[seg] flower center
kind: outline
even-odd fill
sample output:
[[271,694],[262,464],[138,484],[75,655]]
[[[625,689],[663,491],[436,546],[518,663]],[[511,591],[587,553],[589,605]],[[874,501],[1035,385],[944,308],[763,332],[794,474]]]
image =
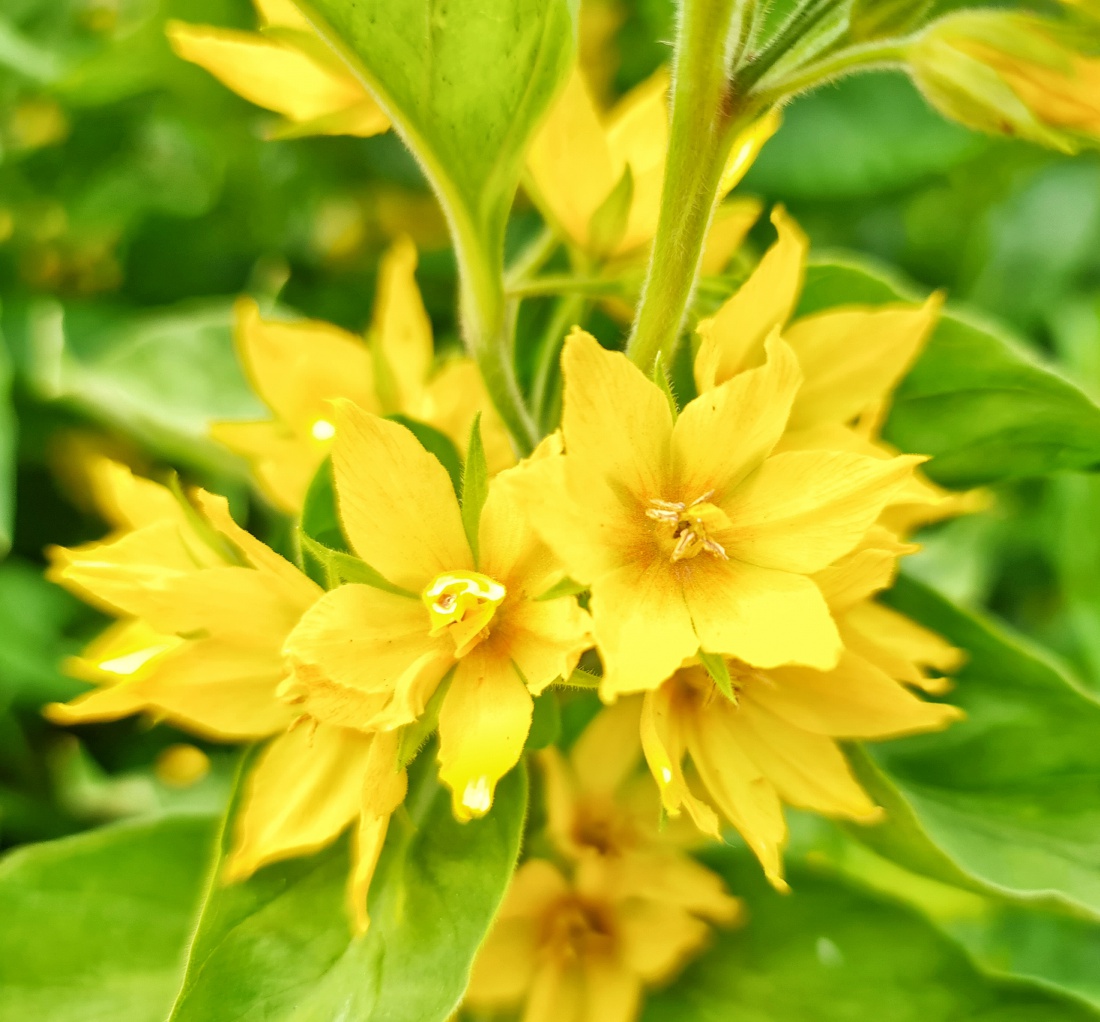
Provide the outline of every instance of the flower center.
[[608,955],[616,944],[616,936],[613,915],[609,907],[596,900],[567,894],[550,912],[544,923],[543,946],[563,964],[573,964],[595,956]]
[[461,658],[488,635],[489,625],[506,595],[506,587],[487,576],[474,572],[449,572],[438,575],[422,594],[422,599],[428,610],[431,623],[430,635],[435,636],[447,630],[455,642],[457,658]]
[[731,523],[724,511],[708,501],[715,491],[711,490],[689,503],[656,499],[649,500],[646,516],[669,530],[670,559],[674,562],[695,557],[703,551],[723,560],[729,560],[724,547],[713,538],[713,534],[729,527]]

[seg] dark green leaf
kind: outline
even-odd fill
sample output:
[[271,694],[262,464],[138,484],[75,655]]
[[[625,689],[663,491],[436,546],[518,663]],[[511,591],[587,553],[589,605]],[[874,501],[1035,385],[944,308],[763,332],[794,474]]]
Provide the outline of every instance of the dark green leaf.
[[423,447],[437,458],[447,471],[451,479],[456,495],[461,492],[463,479],[463,470],[461,458],[453,442],[445,434],[431,426],[403,415],[395,414],[387,417],[404,426],[412,432]]
[[884,1022],[1094,1022],[1098,1013],[1070,998],[1027,982],[996,979],[983,975],[954,943],[913,911],[842,882],[796,867],[788,874],[794,893],[782,896],[771,889],[746,854],[726,850],[710,856],[734,892],[746,900],[749,921],[742,928],[719,932],[713,946],[668,988],[651,996],[641,1022],[715,1022],[729,1018],[747,1022],[846,1022],[868,1019]]
[[561,716],[558,698],[554,691],[548,689],[534,700],[532,720],[525,747],[530,750],[542,749],[557,742],[561,732]]
[[488,470],[480,426],[480,413],[478,413],[472,427],[467,452],[462,480],[461,499],[461,512],[464,529],[476,564],[479,557],[479,527],[482,509],[488,494]]
[[333,551],[350,552],[340,523],[331,458],[326,458],[317,470],[306,494],[300,520],[300,529],[304,535]]
[[32,1022],[89,1022],[92,1018],[123,1022],[160,1022],[166,1017],[180,980],[181,965],[208,867],[217,822],[210,817],[174,816],[102,828],[82,835],[16,850],[0,862],[0,1018]]
[[350,859],[345,841],[319,854],[266,867],[247,882],[226,886],[213,883],[191,951],[183,987],[172,1016],[173,1022],[209,1022],[216,1018],[240,1022],[327,1022],[339,1018],[364,1022],[443,1022],[455,1008],[464,991],[472,959],[487,930],[515,866],[526,807],[526,775],[519,767],[499,784],[493,810],[482,820],[460,825],[452,817],[449,794],[435,783],[433,757],[424,753],[414,764],[406,810],[394,816],[370,896],[371,927],[364,936],[352,939],[344,900]]
[[0,558],[4,557],[11,547],[15,499],[15,448],[17,424],[11,401],[12,369],[9,353],[2,333],[0,333]]

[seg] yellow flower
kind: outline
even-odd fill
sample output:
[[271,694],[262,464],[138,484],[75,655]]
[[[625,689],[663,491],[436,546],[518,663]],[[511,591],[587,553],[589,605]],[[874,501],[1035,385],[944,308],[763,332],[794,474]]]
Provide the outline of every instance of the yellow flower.
[[1022,137],[1069,152],[1077,151],[1083,142],[1100,139],[1100,60],[1082,54],[1059,37],[1061,26],[1041,18],[1002,11],[964,11],[935,21],[910,47],[908,56],[916,82],[930,102],[946,115],[979,130]]
[[[625,227],[610,251],[592,252],[598,256],[623,255],[648,244],[656,232],[668,139],[668,74],[663,68],[634,89],[604,119],[577,67],[531,144],[527,160],[529,190],[546,217],[575,245],[588,251],[598,244],[592,233],[593,218],[622,180],[629,167],[632,193]],[[779,111],[772,111],[750,127],[735,144],[722,181],[720,197],[734,188],[779,124]],[[724,227],[727,234],[747,219],[746,212],[756,208],[753,200],[735,207],[737,215]]]
[[587,618],[573,598],[538,600],[563,575],[558,564],[531,533],[518,507],[510,471],[493,478],[481,516],[475,555],[465,533],[459,507],[448,474],[407,429],[344,402],[338,412],[333,462],[340,515],[352,549],[404,595],[361,584],[344,585],[330,592],[308,612],[287,640],[286,650],[296,668],[290,693],[304,712],[321,721],[371,731],[390,731],[418,719],[447,673],[452,674],[439,711],[440,777],[452,789],[455,814],[462,820],[482,815],[490,808],[496,783],[518,761],[530,726],[532,698],[560,676],[568,676],[590,641]]
[[706,879],[700,886],[661,887],[660,878],[634,873],[624,875],[601,860],[589,859],[577,865],[572,883],[548,861],[533,858],[521,866],[515,875],[494,926],[475,962],[465,1002],[474,1009],[499,1010],[524,1006],[523,1022],[632,1022],[639,1013],[643,989],[667,981],[706,945],[711,930],[707,922],[731,923],[738,917],[738,902],[724,893],[720,880],[699,866]]
[[236,311],[236,340],[239,356],[256,391],[271,410],[274,418],[257,422],[226,422],[213,425],[212,436],[252,462],[257,480],[266,495],[280,508],[292,514],[300,511],[309,483],[330,449],[335,430],[331,401],[343,397],[376,414],[402,413],[439,428],[464,451],[475,416],[481,412],[481,430],[491,472],[515,463],[506,429],[495,411],[472,359],[452,358],[432,374],[433,349],[431,327],[415,281],[416,251],[409,239],[400,239],[382,259],[370,345],[331,324],[317,321],[287,322],[262,319],[254,301],[241,299]]
[[[897,452],[876,437],[893,391],[919,355],[938,320],[943,298],[936,292],[924,304],[892,303],[876,307],[844,306],[791,320],[802,290],[808,246],[806,235],[780,206],[771,215],[779,236],[744,285],[712,317],[698,323],[700,343],[695,362],[695,380],[701,393],[764,361],[766,339],[779,330],[797,357],[804,381],[793,402],[781,450],[823,448],[890,458]],[[984,506],[979,494],[952,494],[931,483],[918,471],[892,496],[882,521],[898,532],[907,532],[923,524]]]
[[47,715],[61,724],[113,719],[145,710],[195,732],[214,738],[239,739],[262,737],[282,730],[292,719],[291,709],[276,698],[276,689],[286,676],[281,644],[306,607],[321,596],[321,590],[304,575],[234,523],[223,498],[197,490],[195,509],[186,509],[164,486],[136,477],[123,466],[100,458],[89,469],[98,503],[115,530],[107,539],[75,548],[51,548],[49,577],[120,619],[66,665],[72,673],[98,686],[69,704],[50,706]]
[[386,131],[391,123],[374,99],[320,38],[290,0],[255,0],[263,34],[171,21],[167,27],[168,37],[177,55],[206,69],[226,86],[254,104],[284,115],[287,123],[276,133],[282,136],[341,135],[371,136]]
[[[928,688],[943,688],[924,676],[924,666],[955,666],[959,655],[942,641],[900,615],[870,602],[871,595],[891,584],[896,552],[867,546],[813,576],[837,623],[845,648],[834,670],[823,671],[792,665],[763,670],[732,659],[726,662],[734,698],[724,695],[701,664],[685,666],[655,692],[645,694],[640,726],[645,754],[670,815],[685,809],[700,831],[719,838],[719,813],[742,834],[775,886],[784,889],[781,852],[787,838],[782,803],[836,817],[871,823],[880,813],[852,775],[835,739],[879,739],[943,728],[963,715],[956,707],[922,701],[905,689],[902,680]],[[864,630],[883,621],[888,627],[881,632]],[[682,766],[690,758],[691,776]]]
[[621,354],[606,351],[589,335],[575,330],[564,347],[564,455],[549,455],[524,466],[517,475],[531,522],[563,560],[569,576],[591,588],[594,635],[605,667],[601,693],[608,701],[625,692],[654,689],[701,648],[766,668],[794,662],[829,670],[841,653],[840,638],[821,593],[811,577],[859,544],[894,492],[905,483],[919,457],[883,459],[845,452],[813,450],[774,453],[802,380],[794,354],[781,340],[771,343],[766,364],[745,372],[691,401],[675,421],[666,396]]

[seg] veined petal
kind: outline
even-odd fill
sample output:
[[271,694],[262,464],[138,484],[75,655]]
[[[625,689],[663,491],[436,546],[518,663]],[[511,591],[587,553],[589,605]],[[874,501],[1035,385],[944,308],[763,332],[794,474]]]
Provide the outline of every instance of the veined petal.
[[333,459],[339,510],[346,534],[355,552],[392,583],[418,593],[439,573],[474,569],[472,558],[462,524],[458,502],[446,470],[403,425],[376,417],[346,402],[339,407]]
[[870,547],[856,550],[813,575],[813,580],[823,595],[833,614],[838,614],[891,585],[897,573],[897,553],[893,550]]
[[359,813],[372,738],[350,730],[319,725],[297,727],[271,741],[250,773],[236,824],[234,843],[223,874],[227,881],[243,879],[265,864],[292,856],[313,853],[331,842]]
[[593,645],[590,619],[571,596],[545,601],[526,601],[509,606],[506,602],[485,645],[515,663],[531,694],[538,695],[559,678],[567,678],[573,671],[582,653]]
[[658,983],[669,979],[708,940],[710,929],[707,924],[676,905],[656,900],[638,899],[622,904],[619,910],[619,925],[624,957],[632,971],[648,983]]
[[699,643],[674,564],[658,552],[645,562],[629,564],[593,583],[590,607],[594,634],[605,667],[600,696],[607,702],[623,694],[655,689],[698,649]]
[[581,791],[611,795],[629,778],[638,765],[641,755],[639,727],[643,699],[639,697],[625,697],[602,709],[576,740],[568,754]]
[[230,89],[256,105],[281,113],[295,121],[306,121],[349,106],[364,99],[365,92],[350,74],[338,75],[315,61],[304,52],[286,44],[256,34],[206,26],[194,26],[173,20],[167,27],[168,37],[177,55],[204,68]]
[[895,679],[918,687],[932,693],[941,693],[949,686],[942,679],[925,677],[922,667],[946,673],[957,669],[964,661],[964,655],[937,634],[890,608],[869,601],[852,608],[842,619],[845,644]]
[[524,487],[516,484],[528,469],[526,465],[521,469],[500,474],[491,480],[479,523],[479,571],[505,585],[511,597],[520,600],[532,600],[540,596],[562,577],[561,564],[551,551],[531,529],[524,513]]
[[819,571],[854,548],[866,534],[894,492],[902,485],[922,458],[907,455],[887,460],[840,452],[796,451],[778,454],[768,459],[722,507],[734,526],[720,538],[729,556],[765,567],[808,574]]
[[771,667],[787,663],[803,663],[823,669],[834,667],[842,644],[825,600],[811,579],[804,576],[734,560],[725,562],[702,556],[692,559],[690,573],[685,573],[684,592],[699,647],[707,651],[732,656],[759,667]]
[[917,698],[877,667],[849,650],[845,650],[836,668],[828,673],[794,666],[776,668],[769,673],[768,684],[750,685],[742,695],[742,699],[759,705],[801,729],[821,735],[845,738],[883,738],[940,729],[963,716],[954,706],[925,702]]
[[820,422],[847,423],[878,402],[886,400],[922,349],[939,316],[943,296],[936,293],[921,306],[888,306],[872,309],[852,309],[832,310],[798,320],[786,330],[784,336],[796,353],[806,379],[795,403],[791,418],[791,428],[805,428]]
[[746,700],[729,721],[730,731],[743,751],[750,757],[785,802],[799,808],[866,822],[880,817],[881,813],[852,775],[846,760],[830,738],[804,731],[771,714],[764,708]]
[[763,360],[765,340],[772,331],[783,326],[791,316],[801,290],[808,242],[802,231],[780,206],[773,210],[771,219],[779,234],[778,240],[767,252],[754,272],[737,293],[725,303],[713,317],[700,322],[698,329],[702,341],[695,363],[695,377],[698,390],[702,393],[724,382],[743,370],[759,364]]
[[688,502],[713,490],[712,503],[722,504],[741,481],[763,463],[782,435],[791,407],[803,379],[793,351],[777,336],[768,341],[768,359],[765,365],[747,371],[691,401],[677,418],[672,437],[673,462],[678,498]]
[[388,413],[401,412],[414,415],[421,400],[433,358],[432,330],[415,277],[417,254],[414,244],[407,236],[401,236],[386,253],[380,262],[372,328],[372,343],[376,358],[382,359],[385,369],[378,382],[384,411]]
[[533,705],[532,698],[511,663],[487,652],[479,645],[459,661],[439,714],[439,777],[452,790],[454,816],[463,821],[483,816],[491,807],[496,784],[518,761],[530,728]]
[[114,528],[137,530],[149,525],[174,520],[182,529],[188,526],[184,511],[175,495],[167,487],[137,475],[126,465],[103,456],[94,456],[85,464],[84,469],[97,510]]
[[730,725],[737,709],[730,704],[715,702],[706,711],[694,714],[687,723],[687,744],[690,756],[706,790],[721,812],[740,833],[761,863],[770,882],[780,891],[788,889],[782,877],[782,850],[788,836],[780,802],[774,787],[740,747]]
[[398,764],[399,739],[396,733],[377,733],[371,737],[370,746],[366,761],[361,797],[360,819],[356,834],[352,873],[349,886],[349,899],[357,932],[364,933],[369,927],[367,908],[368,893],[392,814],[404,800],[407,790],[407,774]]

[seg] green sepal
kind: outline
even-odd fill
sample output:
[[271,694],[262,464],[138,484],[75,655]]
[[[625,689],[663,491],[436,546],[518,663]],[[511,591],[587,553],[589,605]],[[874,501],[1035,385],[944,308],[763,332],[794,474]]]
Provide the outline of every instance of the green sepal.
[[476,566],[479,561],[479,527],[482,510],[488,493],[488,469],[480,425],[481,416],[480,411],[475,417],[471,430],[462,478],[461,493],[461,515],[464,528]]
[[577,595],[587,591],[589,587],[566,576],[534,599],[538,601],[544,601]]
[[733,688],[732,680],[729,672],[728,665],[724,657],[720,655],[706,652],[701,647],[697,654],[700,661],[715,684],[725,697],[735,704],[738,700]]
[[414,721],[401,729],[398,757],[401,767],[405,767],[414,760],[438,726],[438,719],[441,706],[452,681],[454,671],[453,667],[439,683],[420,716]]
[[332,550],[300,531],[299,538],[303,551],[316,560],[323,568],[325,572],[324,585],[328,590],[347,583],[367,585],[397,595],[414,599],[419,598],[416,593],[402,588],[391,583],[375,569],[365,562],[351,554],[342,551]]

